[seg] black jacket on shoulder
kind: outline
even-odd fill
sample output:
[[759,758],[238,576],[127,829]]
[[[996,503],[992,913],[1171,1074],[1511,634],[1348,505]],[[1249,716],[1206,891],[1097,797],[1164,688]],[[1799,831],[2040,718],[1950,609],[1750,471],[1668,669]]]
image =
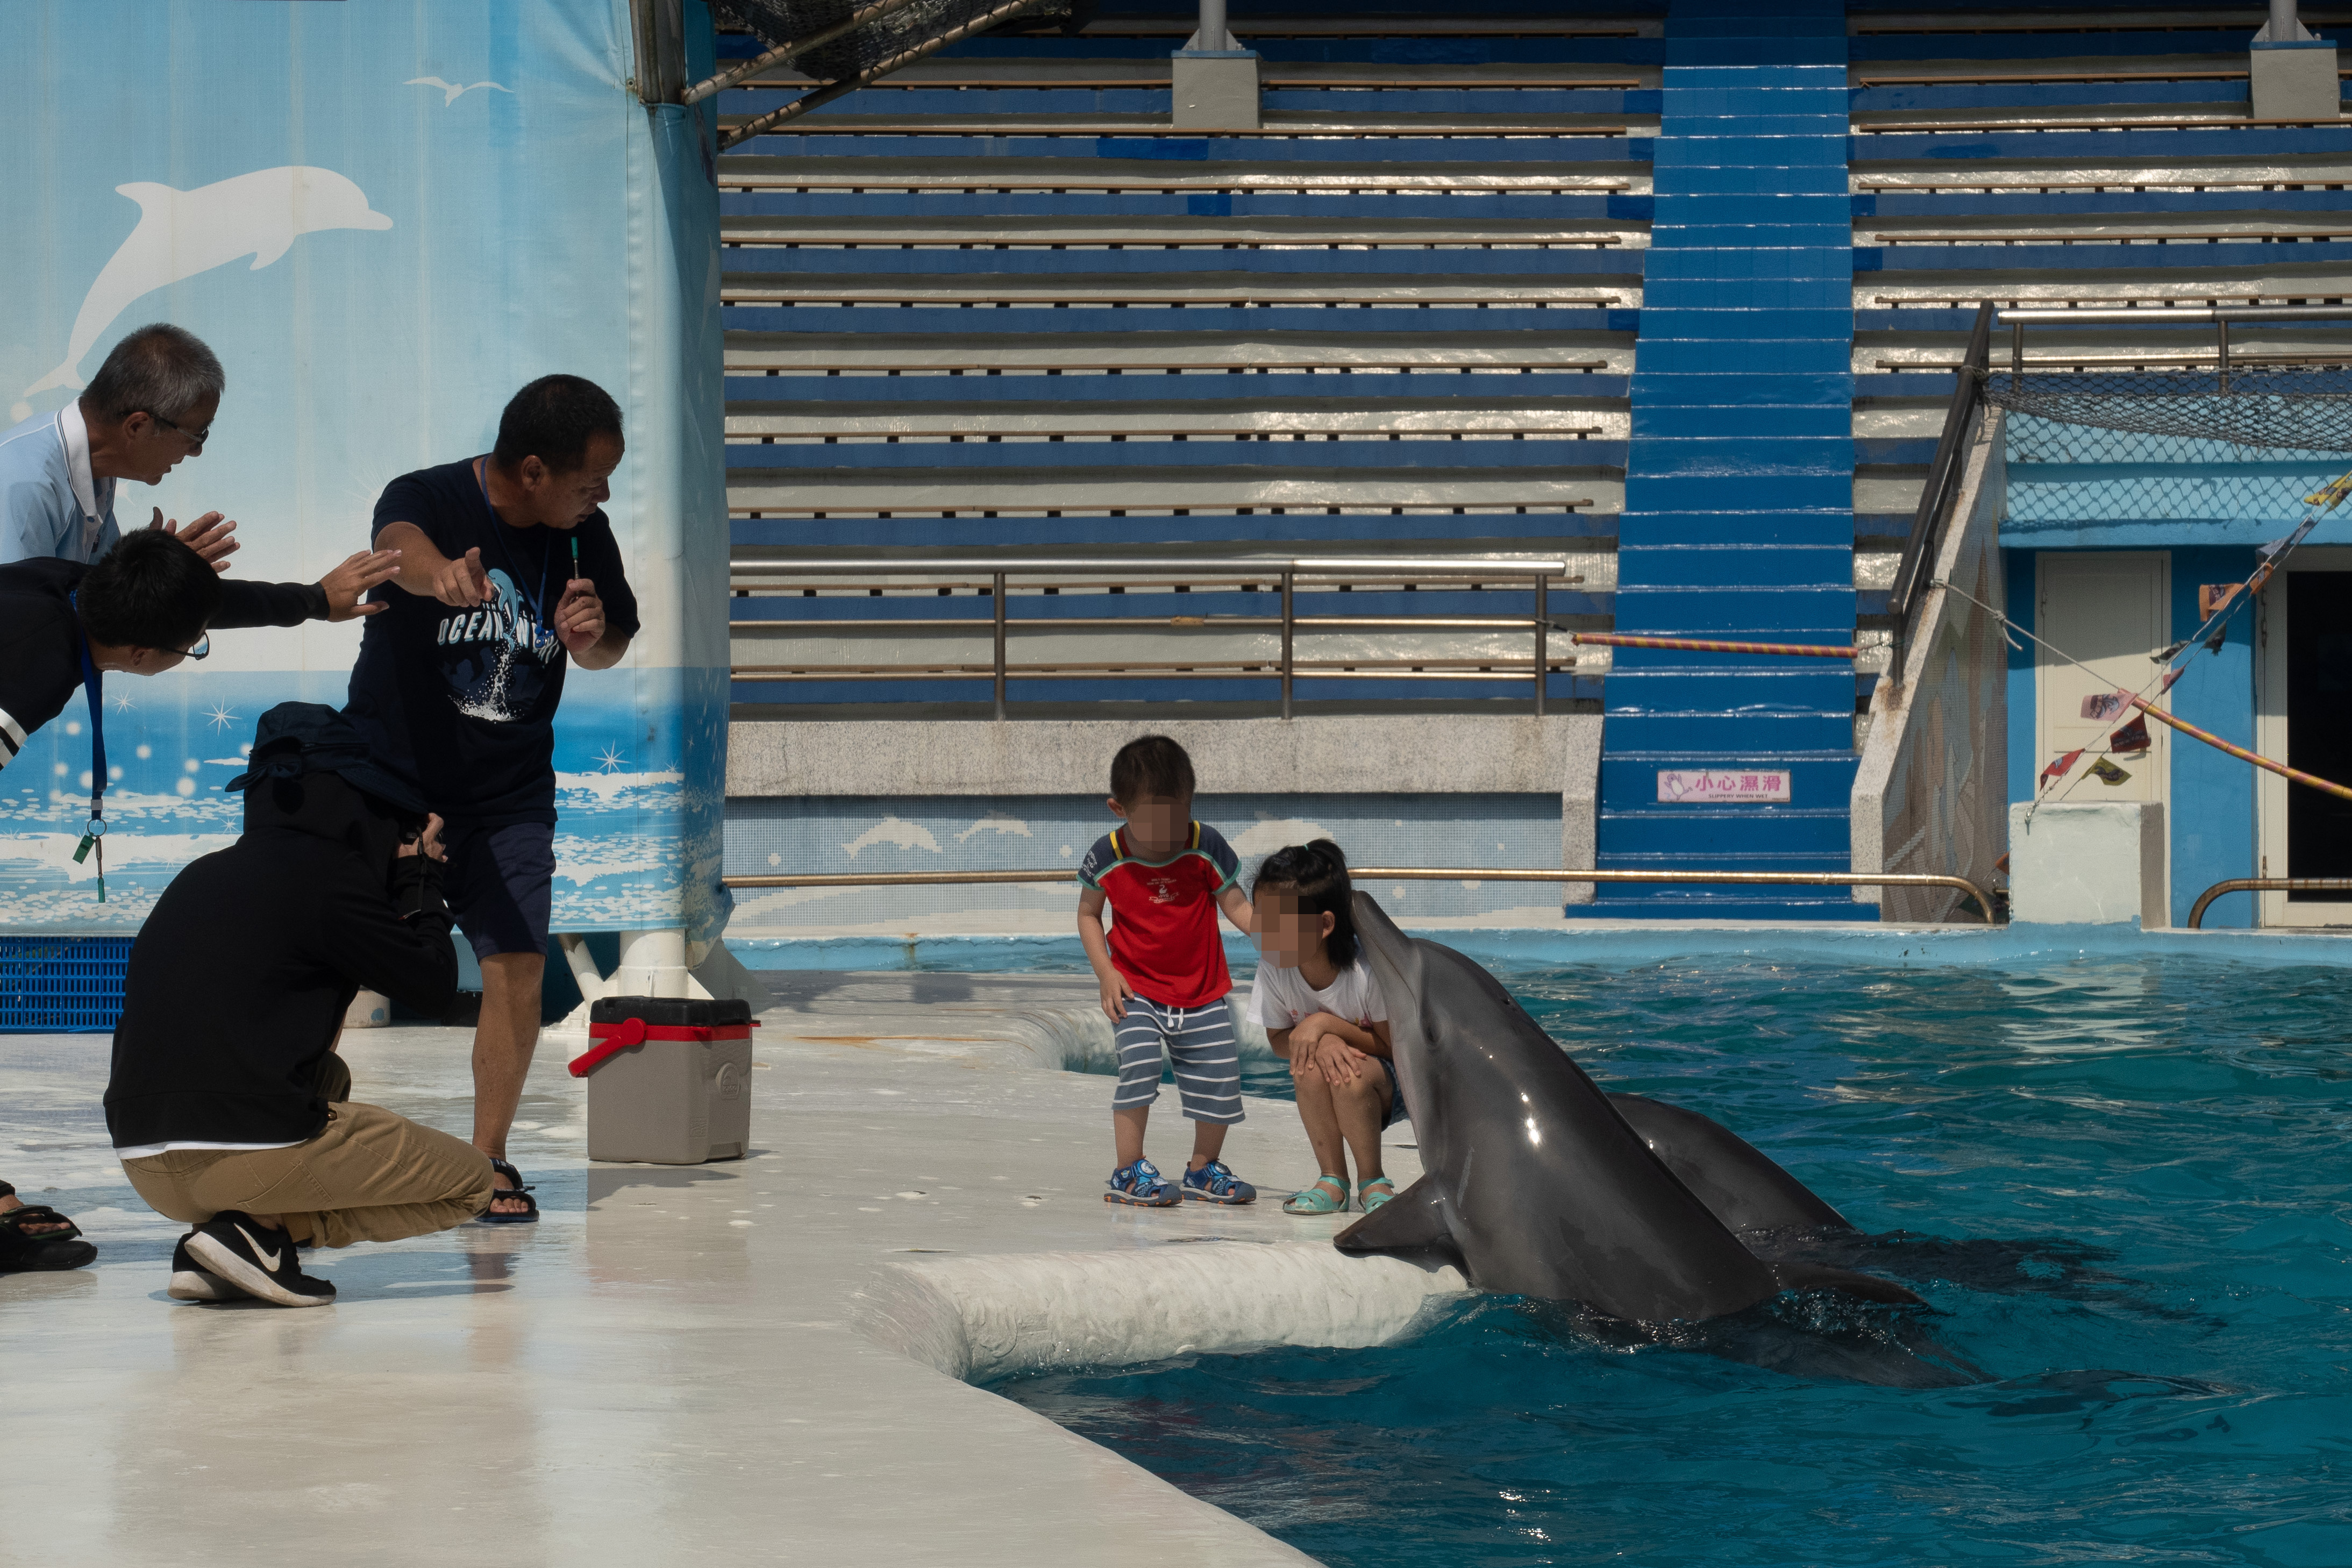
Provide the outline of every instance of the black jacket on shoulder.
[[379,991],[417,1012],[438,1016],[453,998],[458,974],[438,862],[418,856],[395,858],[401,825],[386,809],[330,771],[257,782],[247,793],[245,832],[233,846],[194,861],[173,880],[146,919],[130,958],[104,1107],[116,1148],[176,1142],[263,1143],[308,1141],[325,1126],[328,1110],[317,1089],[321,1067],[358,988]]
[[[70,597],[89,568],[83,563],[44,558],[0,566],[0,769],[5,769],[33,734],[56,716],[83,686],[79,621]],[[224,579],[221,605],[208,624],[208,630],[270,626],[289,626],[329,615],[326,591],[318,584],[266,584]]]

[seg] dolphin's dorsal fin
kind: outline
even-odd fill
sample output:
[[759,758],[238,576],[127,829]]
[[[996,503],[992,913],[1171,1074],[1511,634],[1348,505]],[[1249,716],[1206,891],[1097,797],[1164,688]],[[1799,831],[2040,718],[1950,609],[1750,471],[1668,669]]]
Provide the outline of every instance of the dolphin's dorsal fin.
[[1377,1254],[1394,1256],[1426,1266],[1443,1263],[1463,1268],[1461,1253],[1444,1214],[1437,1185],[1430,1176],[1424,1174],[1385,1205],[1335,1236],[1333,1244],[1343,1252],[1358,1255]]

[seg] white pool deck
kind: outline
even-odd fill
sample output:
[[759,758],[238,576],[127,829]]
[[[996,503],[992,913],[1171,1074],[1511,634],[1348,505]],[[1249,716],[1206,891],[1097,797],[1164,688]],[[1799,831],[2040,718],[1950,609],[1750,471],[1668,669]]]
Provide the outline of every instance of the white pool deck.
[[[583,1085],[542,1047],[511,1153],[540,1187],[544,1220],[308,1255],[341,1294],[324,1310],[173,1303],[163,1293],[175,1226],[140,1205],[110,1155],[100,1110],[107,1037],[0,1037],[0,1176],[75,1215],[101,1250],[96,1266],[67,1274],[0,1276],[0,1425],[10,1481],[0,1561],[14,1564],[296,1563],[652,1564],[698,1560],[823,1563],[1300,1563],[1300,1553],[1036,1415],[939,1370],[1090,1358],[1121,1338],[1145,1354],[1264,1342],[1370,1342],[1402,1327],[1425,1295],[1458,1284],[1385,1260],[1344,1259],[1325,1244],[1339,1220],[1287,1217],[1276,1206],[1129,1211],[1099,1201],[1110,1159],[1108,1078],[1052,1069],[1049,1017],[1095,1005],[1085,979],[807,973],[783,977],[756,1046],[753,1159],[685,1168],[588,1164]],[[467,1031],[404,1027],[346,1036],[360,1096],[462,1134],[470,1101]],[[1314,1173],[1291,1107],[1255,1100],[1227,1157],[1275,1201]],[[1170,1089],[1153,1123],[1150,1153],[1172,1171],[1191,1144]],[[1328,1288],[1330,1268],[1365,1268],[1366,1290]],[[1402,1184],[1419,1173],[1403,1147],[1389,1167]],[[1326,1319],[1287,1321],[1302,1296]]]

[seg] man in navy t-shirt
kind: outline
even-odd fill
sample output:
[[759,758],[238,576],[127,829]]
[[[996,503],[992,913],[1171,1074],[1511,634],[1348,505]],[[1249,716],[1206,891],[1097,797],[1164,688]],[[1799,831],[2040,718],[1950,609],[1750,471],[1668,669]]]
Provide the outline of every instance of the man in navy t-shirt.
[[506,406],[491,454],[406,474],[387,486],[374,514],[376,548],[403,552],[398,577],[373,594],[390,608],[370,619],[351,681],[348,712],[380,764],[409,782],[446,820],[446,900],[480,961],[485,993],[475,1040],[474,1144],[493,1159],[501,1192],[481,1218],[496,1224],[535,1220],[538,1208],[505,1156],[505,1144],[536,1044],[551,912],[555,814],[552,725],[569,663],[599,671],[621,661],[640,623],[604,503],[624,447],[620,409],[602,389],[579,376],[550,375],[526,385]]

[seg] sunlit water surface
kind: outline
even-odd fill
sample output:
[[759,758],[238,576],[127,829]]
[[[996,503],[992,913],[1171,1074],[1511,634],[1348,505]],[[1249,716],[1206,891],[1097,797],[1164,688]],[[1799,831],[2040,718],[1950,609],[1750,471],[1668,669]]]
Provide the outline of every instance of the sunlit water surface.
[[[1367,1351],[1285,1350],[1024,1377],[997,1389],[1332,1564],[2352,1564],[2352,1063],[2346,1047],[2352,974],[2165,958],[2088,960],[2012,969],[1873,969],[1740,961],[1502,972],[1531,1013],[1602,1083],[1703,1110],[1759,1146],[1870,1233],[1908,1232],[1864,1259],[1914,1284],[1929,1310],[1848,1314],[1839,1331],[1922,1366],[1974,1368],[1982,1380],[1938,1387],[1890,1387],[1738,1361],[1738,1335],[1660,1344],[1524,1299],[1470,1296],[1444,1304],[1402,1341]],[[1274,1200],[1313,1173],[1251,1170],[1244,1128],[1231,1156]],[[1252,1092],[1287,1095],[1286,1072],[1255,1064]]]

